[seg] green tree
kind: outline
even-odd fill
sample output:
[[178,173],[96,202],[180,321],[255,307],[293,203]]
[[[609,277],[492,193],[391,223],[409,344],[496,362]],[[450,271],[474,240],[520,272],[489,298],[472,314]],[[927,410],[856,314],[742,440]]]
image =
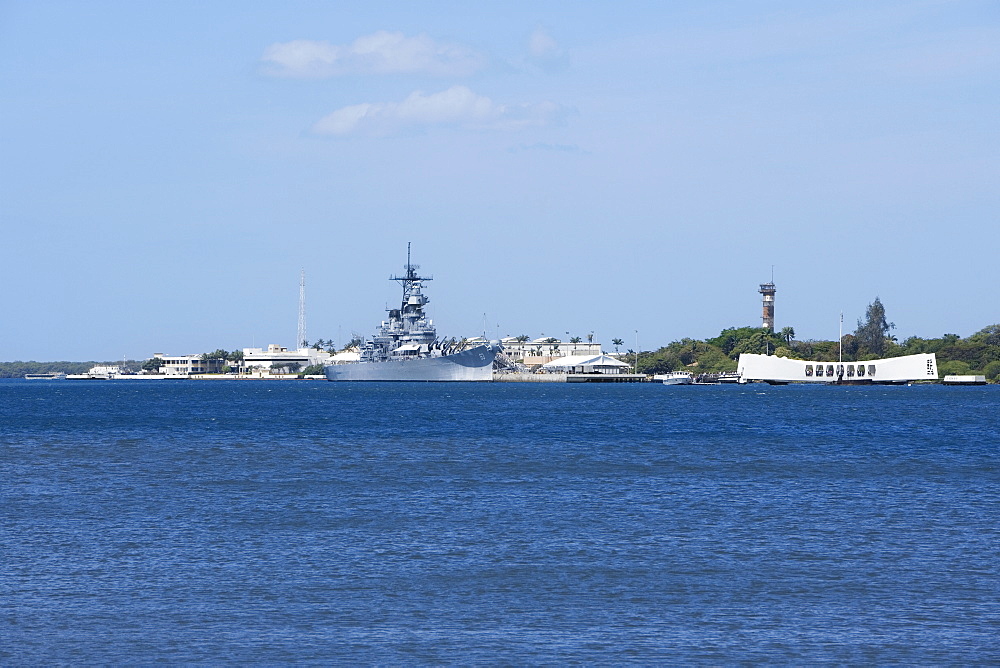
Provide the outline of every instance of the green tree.
[[707,339],[707,343],[715,346],[727,355],[735,359],[741,353],[766,354],[772,351],[785,341],[780,334],[772,332],[770,329],[761,327],[743,327],[739,328],[728,328],[722,331],[719,336],[712,339]]
[[1000,324],[994,324],[984,328],[978,332],[969,337],[969,340],[978,343],[980,343],[991,346],[1000,346]]
[[700,353],[697,362],[697,371],[704,373],[713,373],[732,372],[736,370],[736,361],[727,356],[719,349],[715,347],[707,347],[707,349]]
[[911,336],[904,340],[901,346],[904,354],[909,355],[930,352],[927,348],[928,344],[927,340],[921,338],[916,336]]
[[527,342],[530,338],[527,334],[523,334],[516,337],[516,341],[520,343],[522,343]]
[[773,333],[769,328],[757,327],[742,327],[740,328],[728,328],[722,331],[719,336],[712,339],[707,339],[707,343],[718,347],[726,354],[734,358],[741,352],[764,354],[769,350],[775,349],[783,340],[780,334]]
[[683,365],[675,352],[668,347],[642,356],[640,360],[639,372],[649,374],[659,374],[668,373],[679,368]]
[[575,336],[570,338],[569,342],[574,344],[582,342],[582,338],[578,336]]
[[860,353],[877,358],[885,356],[888,350],[889,336],[890,331],[895,328],[894,323],[888,322],[885,313],[885,308],[877,295],[873,302],[867,306],[865,318],[858,320],[858,327],[854,334],[858,341]]
[[142,370],[149,371],[155,373],[159,373],[160,368],[164,365],[164,358],[154,357],[145,361],[141,366]]
[[849,360],[857,357],[859,343],[853,334],[845,334],[841,339],[841,348],[844,358]]
[[615,350],[616,354],[617,354],[619,350],[619,346],[623,345],[623,340],[619,338],[614,338],[611,343],[615,346]]
[[781,329],[780,335],[784,340],[786,344],[790,346],[792,341],[795,336],[795,332],[794,328],[790,326],[786,326]]
[[282,362],[278,363],[273,363],[270,368],[272,374],[295,373],[301,368],[301,364],[297,362]]
[[730,356],[734,358],[743,353],[754,354],[767,354],[775,349],[770,332],[765,331],[755,332],[748,337],[739,340],[736,344],[730,351]]
[[971,374],[971,370],[970,365],[966,362],[958,360],[951,360],[938,363],[939,378],[948,375],[967,375]]

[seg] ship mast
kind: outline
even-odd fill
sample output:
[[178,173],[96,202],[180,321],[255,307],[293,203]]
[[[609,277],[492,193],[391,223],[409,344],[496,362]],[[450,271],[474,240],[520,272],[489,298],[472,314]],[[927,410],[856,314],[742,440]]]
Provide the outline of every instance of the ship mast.
[[411,263],[411,242],[408,242],[407,251],[407,258],[406,271],[404,276],[391,276],[390,279],[400,283],[403,289],[404,300],[408,296],[413,283],[417,281],[422,281],[433,280],[432,276],[420,276],[416,273],[419,266]]

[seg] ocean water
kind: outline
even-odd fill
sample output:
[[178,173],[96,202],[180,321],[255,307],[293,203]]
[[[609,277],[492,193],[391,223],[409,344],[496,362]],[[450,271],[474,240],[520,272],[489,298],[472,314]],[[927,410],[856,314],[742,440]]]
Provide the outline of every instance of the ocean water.
[[337,384],[321,382],[1,381],[0,386],[0,664],[266,663],[437,664],[669,663],[684,664],[1000,664],[1000,387],[825,387],[491,384]]

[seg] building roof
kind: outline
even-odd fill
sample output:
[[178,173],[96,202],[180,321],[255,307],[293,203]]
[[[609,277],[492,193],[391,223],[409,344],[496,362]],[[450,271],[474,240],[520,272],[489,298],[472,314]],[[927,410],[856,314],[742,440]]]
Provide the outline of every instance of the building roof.
[[603,367],[629,367],[630,365],[607,355],[602,354],[600,355],[574,355],[558,358],[542,365],[542,369],[549,369],[580,366]]

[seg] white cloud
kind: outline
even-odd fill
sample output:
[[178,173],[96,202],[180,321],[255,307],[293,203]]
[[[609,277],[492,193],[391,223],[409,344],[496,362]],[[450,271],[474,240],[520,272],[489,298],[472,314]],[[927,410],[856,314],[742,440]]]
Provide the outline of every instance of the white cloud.
[[532,34],[529,39],[529,52],[532,57],[537,58],[544,58],[559,54],[559,49],[556,41],[541,28],[537,28]]
[[334,45],[324,41],[299,40],[273,44],[266,49],[262,59],[265,73],[276,76],[315,78],[352,74],[422,73],[437,76],[468,76],[483,66],[484,58],[473,50],[461,45],[436,41],[426,35],[408,37],[398,32],[379,31],[373,34],[360,37],[348,45]]
[[507,105],[497,103],[485,96],[478,95],[465,86],[454,86],[444,91],[431,94],[415,91],[401,102],[365,103],[341,108],[318,121],[313,128],[315,133],[342,136],[355,134],[386,135],[406,129],[436,126],[459,127],[475,129],[517,129],[522,127],[544,125],[558,121],[565,113],[560,106],[550,102],[535,104]]
[[561,49],[555,39],[550,36],[545,30],[539,27],[535,29],[529,38],[527,48],[528,53],[526,58],[527,62],[545,71],[553,72],[565,69],[568,64],[567,54]]

